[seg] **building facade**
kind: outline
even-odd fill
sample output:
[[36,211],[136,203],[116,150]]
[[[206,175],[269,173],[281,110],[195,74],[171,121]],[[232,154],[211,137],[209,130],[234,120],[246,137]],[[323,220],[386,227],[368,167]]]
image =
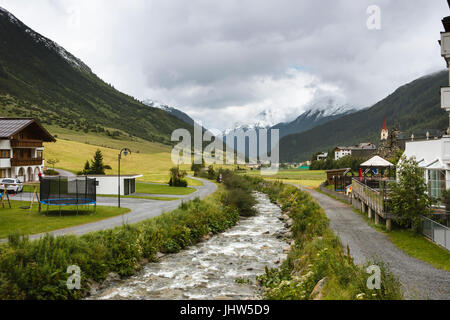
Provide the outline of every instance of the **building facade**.
[[[428,193],[435,199],[440,200],[445,190],[450,189],[450,125],[446,135],[432,139],[427,132],[426,140],[416,141],[414,135],[411,136],[411,141],[405,142],[405,151],[403,155],[407,158],[415,158],[419,165],[423,170],[426,182],[428,186]],[[441,55],[446,61],[448,68],[450,64],[450,17],[447,17],[442,20],[445,30],[441,35]],[[445,109],[450,114],[450,87],[441,87],[441,108]],[[402,159],[398,164],[401,165]]]
[[372,143],[360,143],[359,145],[342,147],[338,147],[334,148],[335,160],[338,160],[346,156],[353,156],[358,158],[362,158],[367,157],[375,153],[377,149],[376,146]]
[[19,178],[22,182],[37,181],[39,172],[43,172],[45,163],[43,155],[44,149],[43,142],[56,142],[52,135],[45,129],[41,126],[37,120],[29,118],[0,118],[0,178]]

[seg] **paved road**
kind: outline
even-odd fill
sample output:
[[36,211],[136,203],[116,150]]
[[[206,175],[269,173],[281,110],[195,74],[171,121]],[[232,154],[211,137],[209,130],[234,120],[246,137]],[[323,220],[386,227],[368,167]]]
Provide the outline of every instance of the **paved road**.
[[[160,215],[164,212],[172,211],[178,207],[181,203],[183,201],[191,200],[197,197],[203,199],[217,190],[217,185],[209,181],[199,178],[189,177],[193,179],[199,180],[204,184],[201,186],[192,186],[198,191],[185,196],[176,196],[182,199],[169,201],[164,201],[129,198],[121,198],[121,207],[132,209],[129,213],[111,218],[91,223],[63,229],[54,231],[48,233],[58,236],[68,234],[82,235],[93,231],[110,229],[125,224],[123,223],[132,224]],[[106,206],[117,206],[117,198],[101,197],[97,197],[97,205]],[[42,237],[45,234],[39,234],[35,235],[31,235],[29,239],[34,239]]]
[[339,236],[344,247],[349,246],[351,255],[356,263],[361,264],[373,257],[379,257],[389,264],[393,273],[398,276],[405,289],[405,297],[409,299],[450,299],[450,272],[434,268],[429,264],[414,258],[408,255],[393,245],[386,235],[369,226],[361,216],[352,211],[352,207],[342,203],[314,190],[302,188],[313,196],[321,206],[330,220],[330,226],[335,233]]
[[67,177],[74,177],[75,175],[75,174],[69,171],[68,171],[61,169],[56,169],[54,170],[60,174],[60,176]]

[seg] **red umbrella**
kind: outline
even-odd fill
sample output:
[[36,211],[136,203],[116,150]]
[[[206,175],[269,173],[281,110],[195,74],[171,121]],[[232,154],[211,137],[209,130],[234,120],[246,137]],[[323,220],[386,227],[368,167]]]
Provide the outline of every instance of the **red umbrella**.
[[359,170],[359,180],[361,181],[362,180],[363,172],[361,168]]

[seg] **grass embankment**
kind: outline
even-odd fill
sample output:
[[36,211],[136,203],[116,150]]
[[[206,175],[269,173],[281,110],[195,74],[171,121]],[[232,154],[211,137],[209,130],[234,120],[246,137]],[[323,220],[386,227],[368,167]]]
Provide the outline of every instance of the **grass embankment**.
[[[356,266],[349,255],[344,252],[338,237],[334,235],[329,226],[329,221],[323,210],[307,193],[303,192],[292,186],[288,186],[280,183],[272,183],[259,181],[258,185],[260,190],[268,194],[273,202],[282,203],[282,210],[294,221],[291,229],[295,243],[286,260],[279,269],[266,270],[266,274],[258,277],[259,283],[266,287],[265,298],[281,300],[302,300],[313,299],[312,293],[315,286],[320,280],[325,279],[325,283],[322,293],[322,299],[350,300],[357,299],[371,299],[375,300],[392,299],[401,299],[400,283],[383,263],[378,261],[372,261],[363,266]],[[377,264],[381,269],[381,290],[368,289],[367,280],[370,275],[365,272],[367,265]]]
[[[368,225],[385,234],[395,246],[414,258],[421,260],[430,264],[437,268],[450,271],[450,252],[447,250],[432,242],[420,234],[417,234],[410,230],[401,229],[399,226],[394,223],[392,231],[387,231],[384,224],[377,224],[372,220],[368,218],[367,214],[363,214],[359,209],[352,208],[354,212],[360,215],[365,220]],[[347,205],[348,204],[333,196],[321,191],[319,188],[315,190]]]
[[[107,170],[106,174],[117,174],[117,159],[119,151],[118,145],[110,145],[115,148],[112,148],[94,145],[73,141],[58,139],[56,143],[45,143],[45,159],[57,158],[59,162],[56,167],[65,169],[75,173],[82,170],[86,161],[91,159],[97,149],[101,149],[104,159],[104,163],[111,166],[113,170]],[[130,148],[132,152],[128,157],[123,156],[121,162],[121,174],[141,174],[144,176],[139,180],[151,182],[168,183],[169,179],[169,169],[174,166],[171,160],[171,155],[169,147],[165,148],[160,145],[156,145],[151,153],[151,144],[145,148],[145,152],[135,152]],[[203,185],[200,181],[193,179],[187,178],[189,185]],[[181,164],[179,168],[189,171],[191,166]],[[124,142],[124,145],[128,146],[128,144]]]
[[[176,210],[134,225],[127,225],[109,230],[95,232],[79,237],[69,235],[58,237],[47,236],[39,240],[33,241],[17,236],[10,237],[9,242],[0,246],[0,299],[77,299],[86,296],[89,290],[89,283],[103,281],[109,272],[115,272],[122,276],[130,276],[140,269],[142,263],[149,261],[157,261],[157,252],[173,253],[202,240],[205,235],[219,233],[235,225],[239,218],[239,214],[250,214],[237,208],[250,206],[233,200],[237,197],[230,197],[229,193],[241,193],[240,200],[247,199],[250,204],[252,203],[251,191],[243,178],[232,180],[234,184],[225,184],[220,186],[218,192],[203,200],[195,200],[184,203]],[[66,285],[68,277],[67,268],[73,264],[81,268],[81,290],[69,290]]]
[[29,207],[30,202],[26,201],[11,201],[12,208],[9,208],[7,202],[4,209],[0,207],[0,239],[6,238],[10,235],[16,233],[27,235],[42,233],[88,223],[105,219],[124,214],[130,211],[129,209],[103,206],[97,206],[95,214],[93,206],[88,209],[86,206],[79,206],[79,211],[77,216],[76,206],[71,206],[63,207],[60,216],[58,207],[49,207],[48,214],[46,206],[42,206],[42,211],[39,215],[38,209],[39,205],[35,202],[31,211],[28,209],[22,209],[19,207]]
[[[266,179],[271,180],[278,180],[287,183],[292,183],[308,187],[314,188],[319,186],[322,182],[326,180],[326,175],[325,171],[321,170],[307,170],[291,169],[289,170],[279,170],[277,174],[272,176],[262,176]],[[259,170],[249,170],[244,174],[251,176],[260,176],[261,174]]]

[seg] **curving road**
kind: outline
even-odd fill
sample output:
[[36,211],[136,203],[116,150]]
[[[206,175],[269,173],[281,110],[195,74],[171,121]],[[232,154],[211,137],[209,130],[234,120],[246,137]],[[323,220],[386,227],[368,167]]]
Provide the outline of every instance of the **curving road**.
[[352,210],[352,207],[329,197],[312,189],[296,186],[309,193],[319,204],[324,209],[326,214],[330,220],[330,226],[334,232],[338,235],[344,247],[349,246],[351,254],[356,264],[361,264],[373,257],[380,257],[384,262],[388,263],[392,271],[399,279],[403,285],[406,299],[427,299],[446,300],[450,299],[450,272],[435,268],[431,265],[408,255],[393,245],[386,235],[369,226],[363,218]]
[[[216,184],[206,180],[189,176],[190,178],[198,180],[202,182],[203,186],[192,186],[197,190],[189,195],[181,196],[177,196],[180,200],[165,201],[129,198],[121,198],[121,207],[132,209],[129,213],[122,215],[86,224],[53,231],[47,233],[57,236],[70,234],[81,235],[94,231],[110,229],[125,224],[132,224],[160,215],[164,212],[168,212],[175,209],[184,201],[191,200],[197,197],[203,199],[218,190]],[[97,197],[97,205],[104,206],[117,206],[117,198]],[[29,236],[30,239],[36,239],[41,237],[46,233],[42,233]]]

